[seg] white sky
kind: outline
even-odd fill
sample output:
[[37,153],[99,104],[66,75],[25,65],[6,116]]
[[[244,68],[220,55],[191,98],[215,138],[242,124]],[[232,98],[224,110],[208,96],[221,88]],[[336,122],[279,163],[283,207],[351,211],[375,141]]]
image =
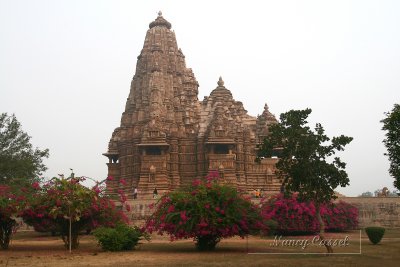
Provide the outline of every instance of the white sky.
[[107,175],[105,152],[113,130],[118,126],[129,91],[130,83],[149,23],[155,19],[159,10],[172,25],[179,45],[186,57],[187,66],[192,68],[200,85],[199,96],[200,101],[213,90],[220,74],[236,100],[242,101],[250,115],[261,114],[265,101],[276,116],[291,109],[312,108],[311,122],[321,122],[330,136],[344,134],[354,137],[354,141],[340,155],[348,164],[347,168],[350,178],[350,186],[337,191],[352,196],[386,186],[392,189],[393,180],[388,173],[389,162],[383,154],[385,149],[382,143],[384,135],[380,121],[393,105],[400,102],[400,1],[349,1],[264,1],[111,1],[0,0],[0,112],[15,113],[36,146],[50,149],[50,158],[45,161],[49,169],[44,176],[51,177],[59,173],[69,174],[69,168],[74,168],[76,174],[102,179]]

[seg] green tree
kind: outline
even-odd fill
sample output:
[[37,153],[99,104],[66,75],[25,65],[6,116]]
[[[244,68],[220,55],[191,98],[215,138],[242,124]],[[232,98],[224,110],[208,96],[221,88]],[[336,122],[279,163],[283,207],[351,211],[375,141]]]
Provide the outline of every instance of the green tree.
[[[294,192],[298,192],[299,199],[305,201],[314,201],[316,210],[316,217],[320,226],[320,238],[324,240],[324,234],[325,226],[321,216],[320,209],[323,204],[328,204],[331,200],[336,198],[334,190],[337,186],[346,187],[349,183],[349,179],[345,169],[346,164],[341,161],[339,157],[333,157],[337,151],[344,150],[344,147],[352,141],[352,138],[343,135],[330,139],[326,134],[321,124],[317,123],[313,131],[308,125],[307,119],[312,109],[305,110],[291,110],[280,115],[280,123],[275,124],[270,127],[270,135],[266,138],[260,147],[258,157],[271,157],[279,149],[279,160],[276,166],[278,170],[278,174],[283,180],[283,186],[286,193],[290,194]],[[330,254],[333,251],[330,245],[325,246]]]
[[0,184],[9,184],[16,181],[23,181],[27,183],[32,183],[47,169],[43,162],[43,158],[48,158],[49,153],[48,149],[41,150],[38,148],[33,148],[30,142],[30,136],[21,129],[21,124],[16,118],[14,114],[10,116],[6,113],[2,113],[0,116]]
[[385,138],[383,142],[387,149],[387,153],[385,153],[389,158],[390,164],[389,171],[390,175],[394,178],[394,186],[398,189],[400,189],[400,104],[395,104],[393,109],[389,112],[385,113],[386,117],[381,121],[383,124],[382,130],[386,131]]

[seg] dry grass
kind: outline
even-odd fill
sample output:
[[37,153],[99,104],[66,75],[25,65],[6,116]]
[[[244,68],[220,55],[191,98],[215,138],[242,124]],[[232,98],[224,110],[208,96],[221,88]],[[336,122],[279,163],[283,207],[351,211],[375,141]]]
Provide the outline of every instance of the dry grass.
[[[192,240],[169,242],[167,238],[155,236],[151,242],[142,244],[137,250],[128,252],[102,252],[92,236],[83,236],[79,249],[70,254],[64,248],[60,239],[46,235],[30,232],[21,232],[16,235],[8,251],[0,251],[0,266],[123,266],[254,266],[383,266],[397,266],[400,261],[400,230],[388,230],[380,245],[371,245],[363,232],[362,237],[362,254],[342,255],[337,254],[328,256],[324,256],[325,247],[311,246],[304,250],[298,247],[271,247],[272,237],[264,238],[252,237],[248,239],[232,238],[221,242],[214,252],[196,252]],[[349,234],[350,245],[344,248],[335,248],[333,252],[350,253],[359,253],[359,232],[354,231],[347,233],[340,233],[330,234],[334,238],[342,238]],[[304,253],[323,253],[321,254],[270,254],[274,253],[289,253],[287,252]],[[310,239],[310,236],[306,237],[296,236],[298,237],[285,237],[285,239]],[[247,252],[261,252],[265,254],[248,254]]]

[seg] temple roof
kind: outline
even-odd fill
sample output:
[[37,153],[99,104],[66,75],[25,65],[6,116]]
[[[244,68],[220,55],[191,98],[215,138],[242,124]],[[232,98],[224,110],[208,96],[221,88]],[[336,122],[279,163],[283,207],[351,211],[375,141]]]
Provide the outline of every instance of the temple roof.
[[149,27],[150,29],[157,26],[164,27],[168,28],[166,29],[171,29],[171,23],[164,19],[160,10],[158,13],[158,17],[152,22],[149,25]]

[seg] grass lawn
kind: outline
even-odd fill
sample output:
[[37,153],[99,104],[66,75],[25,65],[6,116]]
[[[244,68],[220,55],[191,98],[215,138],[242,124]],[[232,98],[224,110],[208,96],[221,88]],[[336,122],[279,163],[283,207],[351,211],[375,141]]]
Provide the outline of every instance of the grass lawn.
[[95,239],[91,236],[82,236],[80,248],[70,254],[64,249],[61,239],[47,235],[33,232],[19,232],[15,235],[8,251],[0,251],[0,266],[134,266],[280,266],[398,266],[400,259],[400,229],[387,230],[381,243],[377,245],[372,245],[363,231],[361,238],[361,253],[360,255],[359,231],[329,234],[329,238],[341,240],[348,236],[348,246],[334,248],[334,253],[355,253],[353,254],[336,254],[328,256],[324,254],[326,248],[311,243],[304,249],[295,245],[295,240],[307,240],[312,241],[313,236],[282,237],[280,241],[287,240],[282,243],[274,242],[274,237],[261,238],[252,236],[247,239],[233,238],[221,241],[214,252],[197,252],[191,240],[170,242],[167,237],[154,236],[151,242],[144,242],[135,251],[123,252],[103,252],[97,245]]

